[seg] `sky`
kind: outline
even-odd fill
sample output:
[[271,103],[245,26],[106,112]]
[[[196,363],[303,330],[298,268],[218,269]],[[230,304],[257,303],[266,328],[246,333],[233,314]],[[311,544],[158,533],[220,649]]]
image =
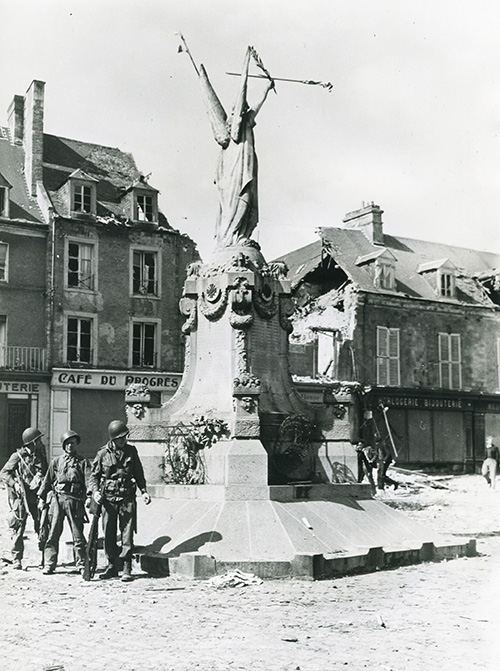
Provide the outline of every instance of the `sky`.
[[[217,205],[214,178],[218,147],[213,138],[196,74],[186,54],[177,52],[179,30],[184,34],[196,62],[203,63],[226,110],[232,108],[239,80],[224,73],[239,71],[247,45],[254,45],[272,76],[332,81],[333,93],[319,87],[289,83],[277,84],[277,95],[270,95],[259,114],[255,130],[259,169],[260,222],[255,234],[267,260],[314,241],[317,227],[341,226],[344,215],[369,200],[382,206],[385,233],[500,252],[500,211],[496,209],[499,187],[500,141],[500,4],[494,0],[309,0],[198,1],[142,0],[0,0],[2,23],[0,46],[0,124],[7,125],[6,110],[14,94],[23,94],[33,79],[45,80],[45,132],[116,147],[133,153],[139,168],[160,191],[160,206],[172,226],[193,237],[205,259],[212,251]],[[252,81],[248,101],[257,100],[263,82]]]

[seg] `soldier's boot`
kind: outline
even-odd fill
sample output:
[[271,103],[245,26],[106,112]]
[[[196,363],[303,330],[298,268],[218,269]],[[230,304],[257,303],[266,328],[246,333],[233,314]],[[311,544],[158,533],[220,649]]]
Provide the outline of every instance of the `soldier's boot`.
[[14,559],[13,562],[12,568],[16,570],[22,570],[22,563],[20,559]]
[[131,572],[131,560],[125,560],[124,562],[122,574],[121,579],[122,582],[129,582],[133,580],[133,578]]
[[99,575],[99,579],[104,580],[119,576],[118,575],[118,570],[115,564],[109,564],[103,572]]
[[42,572],[45,575],[50,575],[54,574],[55,570],[55,567],[51,566],[45,566]]

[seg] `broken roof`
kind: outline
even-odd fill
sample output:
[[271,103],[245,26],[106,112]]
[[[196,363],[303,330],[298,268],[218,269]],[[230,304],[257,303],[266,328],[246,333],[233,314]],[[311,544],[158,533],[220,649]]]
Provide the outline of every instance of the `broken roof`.
[[[372,244],[361,231],[353,229],[326,227],[318,230],[320,239],[313,243],[279,257],[276,261],[284,261],[289,269],[289,277],[294,287],[311,272],[319,267],[325,255],[330,255],[359,289],[373,293],[399,293],[406,296],[444,302],[457,300],[471,304],[494,305],[475,278],[480,273],[484,273],[496,267],[500,267],[500,254],[475,250],[434,242],[384,235],[384,246]],[[421,264],[439,264],[445,258],[456,266],[456,299],[437,296],[433,282],[417,272]],[[395,291],[391,291],[374,286],[372,271],[369,264],[359,266],[355,264],[359,258],[375,254],[381,250],[388,249],[395,258]]]
[[[59,192],[60,187],[71,177],[83,173],[96,180],[97,216],[105,218],[123,215],[123,206],[120,201],[125,192],[133,185],[157,191],[141,180],[142,176],[136,165],[132,155],[117,148],[65,138],[44,133],[43,166],[43,181],[57,212],[65,212],[64,204],[60,200],[62,196]],[[161,226],[170,228],[165,216],[159,211],[159,222]]]
[[23,148],[18,145],[11,144],[7,128],[0,127],[0,172],[10,187],[9,202],[9,218],[15,220],[26,221],[32,223],[45,225],[43,221],[42,215],[35,199],[29,195],[24,174],[24,157]]

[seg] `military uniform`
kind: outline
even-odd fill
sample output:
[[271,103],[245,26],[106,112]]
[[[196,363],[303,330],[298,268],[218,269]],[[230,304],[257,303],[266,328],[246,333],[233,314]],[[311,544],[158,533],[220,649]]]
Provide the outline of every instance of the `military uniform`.
[[35,532],[39,534],[39,519],[37,491],[47,470],[47,462],[44,450],[37,447],[31,451],[27,446],[23,446],[13,453],[0,472],[0,478],[6,483],[8,490],[8,499],[10,511],[8,521],[12,536],[12,555],[15,562],[20,562],[24,554],[24,535],[28,514],[32,516]]
[[[93,462],[89,483],[89,487],[94,494],[99,491],[103,492],[102,511],[102,521],[104,536],[104,547],[109,566],[116,569],[120,561],[130,565],[133,547],[133,536],[136,524],[136,487],[144,494],[146,490],[146,485],[143,468],[136,449],[133,445],[127,443],[121,448],[117,448],[112,440],[99,450]],[[122,543],[121,552],[116,542],[118,524],[120,530]]]
[[59,544],[65,518],[67,519],[72,533],[74,554],[77,568],[82,568],[84,564],[86,543],[83,531],[85,516],[84,502],[86,494],[85,477],[86,462],[82,457],[65,453],[53,459],[38,494],[49,506],[49,512],[50,526],[44,550],[44,565],[49,571],[54,569],[57,563]]

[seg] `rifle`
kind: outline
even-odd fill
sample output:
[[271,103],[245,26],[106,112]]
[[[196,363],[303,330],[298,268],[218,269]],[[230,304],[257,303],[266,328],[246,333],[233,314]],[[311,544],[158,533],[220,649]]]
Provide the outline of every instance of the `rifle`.
[[41,513],[39,525],[38,546],[42,556],[41,563],[42,569],[44,566],[44,554],[45,546],[47,542],[49,531],[49,505],[46,501]]
[[[92,518],[85,555],[85,561],[82,576],[85,581],[90,581],[95,574],[97,563],[98,537],[98,524],[102,509],[102,500],[98,505],[93,498],[90,511],[92,515]],[[103,482],[100,489],[101,498],[104,493],[105,482]]]

